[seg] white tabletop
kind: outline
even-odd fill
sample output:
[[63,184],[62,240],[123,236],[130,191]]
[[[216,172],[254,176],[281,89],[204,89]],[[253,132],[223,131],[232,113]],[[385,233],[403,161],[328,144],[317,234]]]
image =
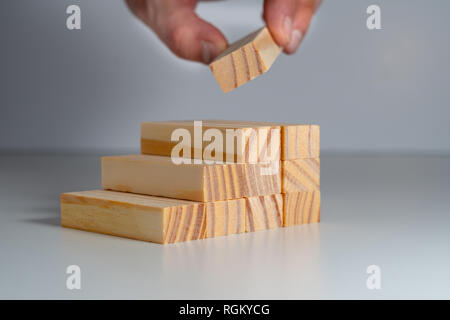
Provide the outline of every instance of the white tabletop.
[[[96,298],[179,299],[231,299],[376,298],[450,298],[450,157],[424,156],[321,156],[322,223],[190,242],[165,246],[63,228],[59,226],[59,194],[63,192],[95,189],[100,187],[100,156],[25,155],[15,156],[2,155],[0,159],[0,298],[58,298],[65,299]],[[67,290],[66,285],[66,267],[74,264],[81,267],[81,290]],[[381,290],[369,290],[366,285],[367,276],[366,270],[369,265],[378,265],[381,269]]]

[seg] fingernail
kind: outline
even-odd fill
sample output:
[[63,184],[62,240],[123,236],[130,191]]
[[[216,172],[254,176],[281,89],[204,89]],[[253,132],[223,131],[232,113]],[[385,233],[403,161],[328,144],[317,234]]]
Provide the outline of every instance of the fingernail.
[[293,32],[292,30],[291,38],[289,43],[285,48],[286,51],[290,53],[292,53],[296,51],[302,39],[302,32],[299,30],[294,30]]
[[292,31],[292,21],[291,17],[287,16],[284,21],[284,24],[285,34],[287,38],[287,41],[289,44]]
[[202,41],[202,58],[204,63],[209,64],[212,60],[214,56],[215,52],[215,46],[213,43],[206,41]]

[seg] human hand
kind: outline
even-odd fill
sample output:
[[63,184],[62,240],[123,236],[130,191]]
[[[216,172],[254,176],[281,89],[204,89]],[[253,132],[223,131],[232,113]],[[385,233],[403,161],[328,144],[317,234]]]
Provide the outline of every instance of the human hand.
[[[228,46],[227,40],[220,30],[197,15],[195,9],[198,0],[125,0],[132,12],[155,32],[174,54],[181,58],[202,62],[208,64]],[[264,0],[263,17],[275,41],[283,48],[285,53],[290,54],[295,52],[307,32],[312,17],[322,0]]]

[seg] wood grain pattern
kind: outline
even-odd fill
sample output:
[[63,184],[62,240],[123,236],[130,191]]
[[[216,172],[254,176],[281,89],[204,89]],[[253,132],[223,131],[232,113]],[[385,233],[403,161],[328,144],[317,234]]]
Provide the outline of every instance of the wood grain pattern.
[[288,160],[304,158],[318,158],[320,155],[320,126],[312,124],[298,124],[274,122],[248,121],[244,121],[222,120],[222,123],[231,125],[252,126],[273,126],[281,128],[281,160]]
[[282,161],[282,193],[306,191],[319,190],[320,188],[320,158],[309,158],[307,159],[299,159]]
[[320,222],[320,210],[321,202],[320,191],[310,191],[306,192],[302,192],[292,193],[283,194],[284,211],[283,216],[283,227],[303,224],[316,223]]
[[[176,156],[186,158],[245,163],[279,161],[281,152],[281,130],[280,126],[248,124],[219,120],[202,120],[202,129],[200,133],[200,137],[197,137],[195,132],[194,121],[175,121],[153,122],[145,122],[141,124],[141,154],[171,156],[175,146],[186,147],[190,154],[185,154],[182,152]],[[204,152],[208,146],[213,141],[206,139],[204,142],[203,135],[211,129],[218,130],[222,137],[218,144],[220,149],[212,153]],[[191,139],[187,141],[180,139],[180,141],[172,141],[172,133],[178,129],[188,130]],[[196,146],[194,142],[194,138],[200,138],[200,146]],[[229,133],[233,132],[235,136]]]
[[274,194],[272,195],[262,196],[246,198],[246,232],[252,232],[260,230],[278,228],[282,226],[283,214],[283,199],[281,194]]
[[104,189],[165,197],[206,202],[235,199],[254,196],[281,193],[281,165],[276,161],[278,170],[270,175],[263,174],[268,165],[259,163],[253,164],[240,163],[222,164],[174,164],[170,157],[147,155],[126,155],[122,156],[102,157],[102,185]]
[[211,202],[206,203],[206,237],[208,238],[233,234],[241,233],[245,232],[245,199],[237,199],[235,200],[230,200]]
[[320,155],[320,127],[317,125],[283,125],[281,137],[282,137],[282,147],[281,160],[287,160],[303,158],[318,158]]
[[125,193],[101,190],[67,193],[61,194],[61,225],[65,227],[146,241],[164,244],[201,239],[205,238],[206,232],[205,205],[201,203]]
[[217,81],[224,92],[228,92],[246,83],[269,70],[269,69],[282,50],[273,39],[268,29],[265,27],[254,32],[240,40],[232,44],[210,64],[210,68]]

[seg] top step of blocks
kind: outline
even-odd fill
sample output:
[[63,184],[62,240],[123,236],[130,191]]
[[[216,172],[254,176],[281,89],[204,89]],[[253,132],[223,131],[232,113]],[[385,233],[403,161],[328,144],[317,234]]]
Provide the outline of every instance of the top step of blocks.
[[242,163],[271,162],[280,160],[281,127],[277,125],[259,124],[249,124],[242,122],[236,122],[217,120],[207,120],[203,121],[182,121],[146,122],[141,124],[141,153],[145,154],[188,158]]
[[171,156],[198,159],[248,163],[255,162],[268,162],[282,160],[288,160],[304,158],[318,158],[320,153],[320,127],[316,125],[309,125],[246,121],[218,120],[205,120],[203,121],[182,121],[144,122],[141,126],[141,153],[153,155]]

